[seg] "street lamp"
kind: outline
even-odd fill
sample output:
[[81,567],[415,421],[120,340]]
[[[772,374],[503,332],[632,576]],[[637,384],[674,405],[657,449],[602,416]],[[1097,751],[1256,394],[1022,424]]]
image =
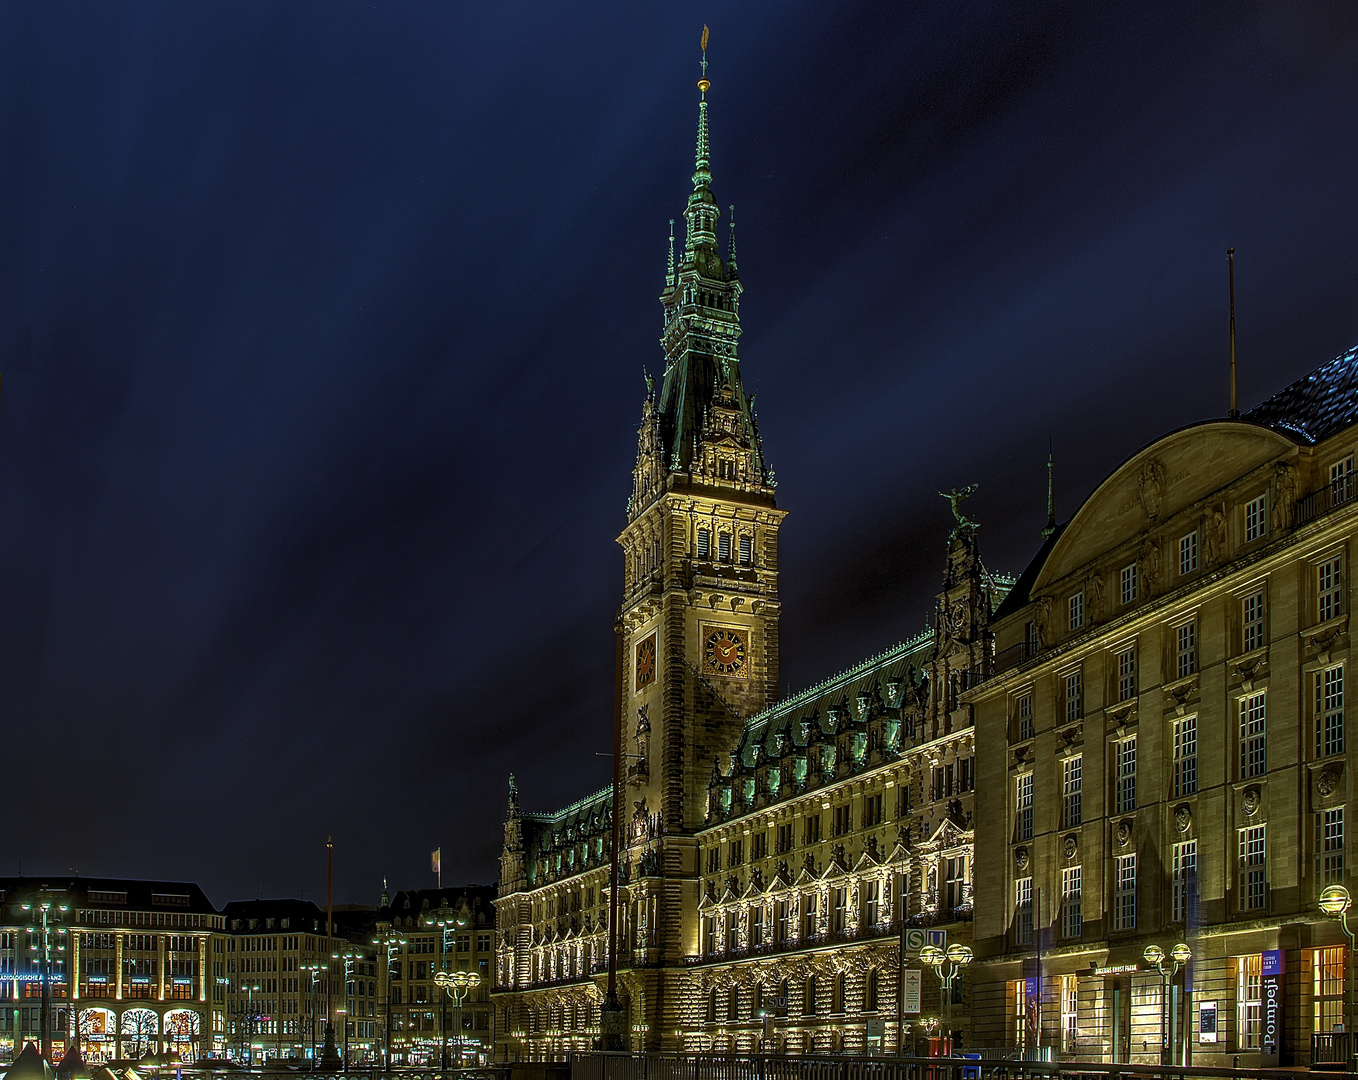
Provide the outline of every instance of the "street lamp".
[[319,963],[302,965],[301,970],[307,972],[309,977],[307,1012],[311,1055],[311,1067],[315,1069],[316,1059],[316,1002],[315,997],[317,981],[324,966]]
[[384,1068],[390,1069],[392,1061],[392,1051],[391,1044],[392,1032],[391,1015],[393,975],[400,963],[401,950],[407,945],[406,940],[390,928],[382,929],[382,936],[373,939],[373,945],[381,945],[385,940],[386,954],[386,968],[384,1030],[384,1051],[385,1055]]
[[353,961],[359,956],[352,950],[342,954],[332,954],[332,959],[342,959],[344,963],[344,985],[343,1006],[339,1011],[343,1017],[343,1048],[342,1067],[347,1070],[349,1053],[348,1047],[349,1037],[349,1020],[348,999],[354,971]]
[[435,974],[435,983],[448,992],[454,1003],[455,1026],[457,1033],[458,1057],[458,1068],[462,1063],[461,1047],[462,1043],[462,1020],[461,1007],[469,991],[480,985],[480,975],[473,971],[441,971]]
[[947,1049],[950,1056],[952,1049],[951,1002],[953,981],[966,965],[970,963],[973,957],[973,952],[968,946],[958,943],[954,943],[945,950],[935,945],[926,945],[919,950],[919,959],[933,969],[941,984],[943,1005],[945,1036],[948,1042]]
[[1192,958],[1190,947],[1184,941],[1173,946],[1168,957],[1162,947],[1156,944],[1148,944],[1143,951],[1143,959],[1155,967],[1161,975],[1162,983],[1161,1013],[1162,1029],[1161,1064],[1172,1064],[1172,1053],[1170,1043],[1169,987],[1172,980],[1180,968]]
[[1318,899],[1318,906],[1321,912],[1337,920],[1350,945],[1346,958],[1346,965],[1344,994],[1346,1009],[1346,1039],[1348,1046],[1349,1070],[1353,1071],[1358,1065],[1358,1046],[1354,1038],[1354,1013],[1351,984],[1351,959],[1355,944],[1355,935],[1348,922],[1347,913],[1351,905],[1351,897],[1344,885],[1334,884],[1323,889]]
[[[67,905],[56,905],[46,901],[37,905],[21,904],[22,911],[31,911],[34,930],[41,944],[30,946],[30,951],[39,954],[35,958],[39,967],[40,993],[40,1039],[42,1057],[51,1060],[50,981],[52,976],[53,954],[52,934],[65,935],[66,929],[55,926],[58,913],[64,914],[69,910]],[[57,945],[57,952],[65,952],[65,945]],[[59,968],[63,962],[59,956],[55,962]]]

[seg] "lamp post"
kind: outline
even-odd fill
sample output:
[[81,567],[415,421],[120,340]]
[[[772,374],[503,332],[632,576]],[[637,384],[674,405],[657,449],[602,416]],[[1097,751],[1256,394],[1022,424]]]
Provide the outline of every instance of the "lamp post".
[[458,1067],[461,1067],[462,1019],[461,1009],[462,1003],[469,991],[480,985],[480,975],[473,971],[440,971],[435,976],[435,982],[448,993],[454,1002],[455,1027],[457,1032],[458,1058]]
[[352,983],[354,967],[353,963],[358,954],[351,950],[341,954],[332,954],[332,959],[339,959],[343,961],[344,969],[344,991],[342,999],[342,1006],[339,1012],[342,1016],[343,1030],[342,1069],[347,1070],[348,1065],[349,1019],[348,1000]]
[[307,1015],[311,1066],[314,1070],[316,1062],[316,1012],[315,1008],[316,1000],[316,986],[323,966],[317,962],[300,967],[308,974]]
[[393,976],[400,962],[400,952],[407,940],[401,937],[390,928],[381,931],[381,936],[372,940],[374,945],[385,944],[386,954],[386,971],[384,1029],[384,1052],[385,1058],[383,1065],[385,1069],[391,1069],[391,1036],[392,1032],[391,1019],[392,989]]
[[1348,922],[1347,913],[1351,905],[1351,896],[1343,885],[1336,884],[1325,887],[1318,899],[1318,906],[1321,912],[1337,920],[1349,943],[1345,961],[1344,997],[1346,1018],[1345,1029],[1348,1046],[1349,1072],[1358,1067],[1358,1042],[1354,1037],[1354,1012],[1351,979],[1352,954],[1355,950],[1355,935]]
[[935,945],[927,945],[919,950],[919,959],[933,969],[941,984],[945,1034],[949,1056],[952,1051],[951,1007],[952,985],[955,977],[973,959],[973,952],[969,947],[958,943],[954,943],[945,950]]
[[1161,1064],[1173,1064],[1173,1059],[1170,1035],[1170,1021],[1169,998],[1171,982],[1181,966],[1185,965],[1191,957],[1191,950],[1186,943],[1180,942],[1173,947],[1168,957],[1163,949],[1159,945],[1153,944],[1147,945],[1143,951],[1143,959],[1157,969],[1162,979],[1161,1015],[1162,1027]]
[[[451,909],[445,903],[432,915],[425,918],[426,925],[440,927],[439,940],[440,947],[439,970],[446,970],[447,936],[453,930],[467,926],[467,919],[454,915]],[[439,1014],[441,1043],[440,1068],[447,1068],[447,1056],[446,1009],[444,1005],[444,999],[440,997],[440,1010]]]
[[[66,930],[55,926],[56,916],[67,912],[68,905],[55,905],[48,900],[36,905],[27,904],[21,905],[22,910],[31,912],[35,933],[38,937],[38,943],[29,947],[31,952],[35,952],[39,970],[40,990],[40,1042],[42,1057],[51,1061],[50,984],[53,955],[52,938],[54,934],[64,935]],[[65,945],[58,945],[58,951],[65,951]],[[59,967],[62,962],[58,956],[56,963]]]

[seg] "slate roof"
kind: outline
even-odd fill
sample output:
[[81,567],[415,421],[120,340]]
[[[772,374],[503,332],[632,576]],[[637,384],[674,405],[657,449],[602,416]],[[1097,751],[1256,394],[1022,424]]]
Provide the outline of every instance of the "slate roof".
[[1242,414],[1241,419],[1266,426],[1303,445],[1315,445],[1358,421],[1358,345],[1317,368]]
[[47,877],[0,877],[0,899],[9,905],[29,902],[41,895],[43,900],[64,892],[68,898],[61,900],[77,908],[107,908],[144,911],[163,910],[216,915],[217,911],[197,884],[190,882],[157,881],[134,879],[112,879],[66,875]]

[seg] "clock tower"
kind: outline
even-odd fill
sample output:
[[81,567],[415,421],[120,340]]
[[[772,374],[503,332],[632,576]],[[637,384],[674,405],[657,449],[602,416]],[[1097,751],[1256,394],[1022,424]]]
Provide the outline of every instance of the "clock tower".
[[676,256],[673,232],[663,292],[663,378],[647,376],[627,523],[618,539],[625,555],[620,625],[625,657],[621,716],[625,785],[622,852],[630,868],[633,943],[646,951],[646,964],[659,969],[641,994],[648,1030],[671,1032],[684,956],[698,952],[697,901],[698,851],[692,835],[705,823],[708,781],[716,760],[726,770],[747,718],[775,702],[778,681],[778,530],[784,513],[776,507],[774,474],[765,459],[752,400],[745,391],[738,352],[740,294],[733,221],[724,258],[716,236],[720,210],[711,191],[706,64],[704,60],[694,169],[682,251]]

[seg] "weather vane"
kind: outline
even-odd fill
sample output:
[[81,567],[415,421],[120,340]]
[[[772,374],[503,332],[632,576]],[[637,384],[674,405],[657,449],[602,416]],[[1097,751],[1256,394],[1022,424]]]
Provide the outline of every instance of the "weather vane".
[[701,37],[701,47],[702,55],[701,62],[702,76],[697,84],[701,93],[705,94],[710,87],[710,81],[707,79],[706,74],[708,63],[706,60],[706,51],[709,39],[709,29],[707,25],[704,25]]

